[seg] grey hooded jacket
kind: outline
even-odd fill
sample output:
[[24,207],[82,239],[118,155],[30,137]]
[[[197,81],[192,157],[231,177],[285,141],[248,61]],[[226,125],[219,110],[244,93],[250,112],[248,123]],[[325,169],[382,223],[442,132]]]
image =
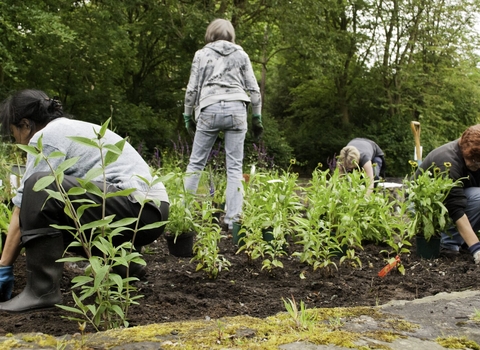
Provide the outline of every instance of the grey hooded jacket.
[[[99,130],[101,126],[82,121],[65,118],[58,118],[48,123],[44,128],[34,134],[29,142],[29,146],[37,147],[41,135],[43,152],[47,156],[54,152],[61,152],[64,156],[51,158],[47,162],[43,160],[35,165],[35,156],[27,154],[26,170],[16,194],[12,200],[14,206],[21,207],[25,182],[33,173],[42,172],[50,172],[50,166],[55,169],[65,160],[78,157],[78,161],[73,165],[64,171],[64,174],[78,178],[85,178],[89,170],[102,167],[102,161],[100,151],[94,147],[86,146],[81,143],[74,141],[69,137],[83,137],[89,139],[95,138],[94,130]],[[106,167],[105,172],[105,180],[109,185],[113,185],[120,189],[136,188],[136,192],[129,197],[132,202],[136,201],[133,195],[139,195],[149,199],[168,202],[169,200],[165,187],[161,182],[151,187],[138,176],[140,176],[149,181],[153,181],[149,166],[135,149],[127,141],[121,154],[116,161]],[[104,144],[115,144],[123,139],[119,135],[107,129],[103,140]],[[103,181],[103,175],[92,180],[95,181]]]
[[261,100],[260,91],[249,57],[241,47],[228,41],[220,40],[208,44],[196,52],[192,64],[190,78],[187,87],[185,96],[184,113],[191,116],[195,107],[195,118],[197,118],[202,109],[212,104],[222,101],[240,101],[251,102],[253,114],[261,114]]

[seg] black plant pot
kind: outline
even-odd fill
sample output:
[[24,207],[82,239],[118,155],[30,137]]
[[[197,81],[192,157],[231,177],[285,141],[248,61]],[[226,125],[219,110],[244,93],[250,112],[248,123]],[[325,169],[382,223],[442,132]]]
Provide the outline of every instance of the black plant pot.
[[214,201],[213,206],[214,208],[218,210],[213,213],[213,216],[216,220],[218,224],[220,224],[222,216],[225,214],[225,203],[215,203]]
[[[270,227],[262,229],[262,236],[263,240],[271,245],[275,238],[273,232],[273,228]],[[287,252],[288,246],[288,244],[284,244],[281,248],[279,247],[277,248]]]
[[418,256],[427,259],[433,259],[439,257],[440,253],[440,237],[438,236],[431,237],[428,242],[423,235],[416,235],[416,252]]
[[170,254],[177,257],[189,257],[193,256],[193,247],[195,232],[188,232],[178,235],[175,240],[175,235],[168,234],[168,233],[164,235],[167,242],[168,249]]
[[239,246],[240,247],[244,245],[245,243],[243,238],[245,237],[245,232],[239,233],[240,229],[242,228],[242,224],[238,222],[233,222],[232,235],[233,242],[234,244]]
[[345,244],[340,247],[340,250],[336,249],[332,249],[331,251],[333,256],[335,257],[339,257],[340,258],[346,255],[346,253],[349,248],[350,247],[346,244]]

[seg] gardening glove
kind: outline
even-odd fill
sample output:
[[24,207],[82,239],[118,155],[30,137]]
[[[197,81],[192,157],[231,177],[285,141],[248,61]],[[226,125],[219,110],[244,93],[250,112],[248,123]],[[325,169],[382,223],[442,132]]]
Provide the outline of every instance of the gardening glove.
[[3,302],[8,300],[11,299],[13,288],[14,283],[13,266],[1,266],[0,269],[0,302]]
[[473,256],[475,263],[476,264],[480,264],[480,242],[477,242],[469,247],[468,249]]
[[184,113],[183,115],[185,123],[185,126],[189,134],[192,138],[195,136],[196,128],[195,122],[193,120],[191,115],[188,115]]
[[253,136],[256,142],[258,142],[262,136],[264,128],[262,122],[262,118],[260,114],[254,114],[252,117],[252,128]]

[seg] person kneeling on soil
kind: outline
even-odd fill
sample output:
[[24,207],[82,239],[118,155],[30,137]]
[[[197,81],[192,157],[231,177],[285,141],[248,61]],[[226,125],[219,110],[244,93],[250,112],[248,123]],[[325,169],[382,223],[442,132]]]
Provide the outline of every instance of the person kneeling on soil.
[[452,188],[444,202],[449,214],[455,225],[449,229],[447,233],[441,233],[441,253],[446,254],[458,254],[461,246],[466,244],[476,264],[480,264],[480,243],[476,233],[480,228],[480,123],[466,129],[460,138],[445,144],[431,151],[424,159],[417,170],[416,175],[435,164],[442,172],[446,170],[445,164],[449,165],[449,177],[455,181],[460,180],[464,186]]
[[369,188],[373,189],[376,180],[379,180],[380,177],[385,178],[385,171],[386,165],[383,151],[374,141],[364,138],[354,138],[342,149],[337,160],[337,167],[342,174],[347,173],[360,167],[364,170],[370,181]]
[[[44,159],[35,165],[35,157],[29,154],[23,178],[15,196],[12,200],[14,207],[0,263],[0,301],[0,311],[20,312],[53,306],[62,302],[60,284],[64,264],[56,261],[63,256],[65,248],[75,239],[71,233],[53,228],[51,224],[74,226],[72,219],[64,212],[64,203],[54,199],[48,199],[48,191],[34,191],[33,187],[38,180],[52,174],[48,164]],[[53,152],[61,152],[65,157],[51,157],[48,162],[55,170],[64,160],[78,157],[78,161],[64,172],[64,177],[61,184],[66,191],[74,187],[80,187],[77,179],[84,178],[89,170],[102,167],[101,150],[70,140],[71,136],[93,139],[100,129],[99,125],[71,119],[65,116],[60,101],[55,98],[50,98],[41,90],[22,90],[5,99],[0,109],[3,136],[14,136],[16,143],[38,147],[41,136],[43,153],[47,156]],[[100,205],[86,209],[81,218],[81,224],[99,220],[104,216],[115,215],[115,220],[132,217],[137,218],[139,227],[149,224],[168,220],[169,202],[166,190],[162,182],[151,186],[138,177],[152,180],[149,166],[130,144],[125,143],[123,150],[117,160],[105,168],[106,192],[111,193],[126,189],[136,189],[130,196],[110,196],[102,203],[102,198],[89,192],[75,197]],[[162,234],[164,229],[164,224],[158,228],[140,231],[134,236],[134,230],[126,230],[113,238],[113,244],[117,246],[125,242],[132,241],[137,251],[141,252],[141,247],[152,242]],[[25,248],[27,277],[26,286],[20,294],[11,300],[14,279],[13,266],[23,246]],[[108,129],[101,141],[105,144],[115,144],[122,141],[121,137]],[[131,262],[129,268],[129,276],[141,277],[145,273],[144,266]],[[124,278],[127,274],[127,267],[121,266],[112,270]],[[104,191],[103,175],[91,182]],[[134,197],[147,199],[140,216],[141,205]],[[54,182],[46,188],[59,192]],[[82,248],[79,254],[86,255]]]

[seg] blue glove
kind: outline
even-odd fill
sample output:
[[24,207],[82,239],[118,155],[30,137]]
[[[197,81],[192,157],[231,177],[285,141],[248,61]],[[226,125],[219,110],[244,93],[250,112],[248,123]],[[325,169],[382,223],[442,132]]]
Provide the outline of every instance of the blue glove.
[[196,128],[196,126],[193,120],[191,115],[183,114],[184,120],[185,122],[185,126],[189,134],[192,138],[195,136]]
[[262,122],[262,118],[260,114],[254,114],[252,117],[252,128],[253,136],[256,142],[258,142],[263,134],[264,127],[263,126]]
[[0,267],[0,302],[3,302],[8,300],[11,299],[14,283],[13,266],[4,266]]
[[480,242],[478,242],[472,245],[468,248],[469,252],[473,255],[474,260],[476,264],[480,264]]

